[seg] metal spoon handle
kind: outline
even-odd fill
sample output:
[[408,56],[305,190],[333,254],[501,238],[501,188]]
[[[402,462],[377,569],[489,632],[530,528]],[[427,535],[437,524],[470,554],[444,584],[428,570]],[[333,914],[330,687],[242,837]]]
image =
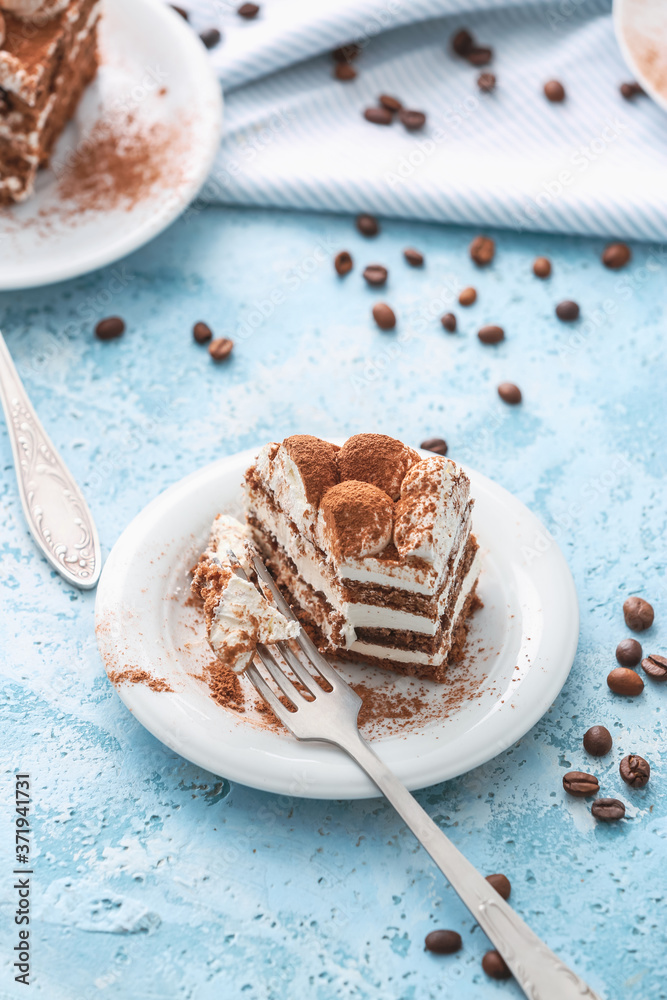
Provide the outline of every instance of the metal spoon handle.
[[75,481],[45,432],[31,404],[17,372],[4,339],[0,332],[0,394],[12,448],[20,496],[27,523],[33,538],[51,565],[70,583],[82,589],[91,589],[97,584],[101,568],[101,555],[96,528],[91,514]]

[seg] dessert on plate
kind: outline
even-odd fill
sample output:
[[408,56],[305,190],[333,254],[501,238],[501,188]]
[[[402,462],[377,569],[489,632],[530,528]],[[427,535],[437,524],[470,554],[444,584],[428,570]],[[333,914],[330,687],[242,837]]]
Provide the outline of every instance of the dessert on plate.
[[83,92],[95,75],[98,66],[97,29],[101,8],[100,0],[0,0],[0,205],[23,201],[31,195],[38,169],[48,164],[54,146],[65,126],[75,112]]
[[[220,647],[220,623],[229,621],[229,547],[240,558],[249,534],[278,585],[302,623],[325,653],[436,681],[444,680],[448,664],[462,657],[471,614],[481,605],[476,593],[480,567],[480,550],[471,529],[472,500],[468,476],[453,461],[434,455],[425,458],[399,441],[381,434],[357,434],[340,447],[310,435],[295,435],[265,446],[245,474],[247,527],[236,522],[238,535],[232,544],[217,544],[215,522],[211,541],[197,568],[193,587],[205,602],[209,640]],[[283,637],[288,622],[258,591],[254,592],[272,613],[273,640]],[[251,643],[241,651],[233,640],[231,656],[225,653],[228,664],[236,657],[240,670],[252,659]],[[256,608],[248,634],[258,634]]]

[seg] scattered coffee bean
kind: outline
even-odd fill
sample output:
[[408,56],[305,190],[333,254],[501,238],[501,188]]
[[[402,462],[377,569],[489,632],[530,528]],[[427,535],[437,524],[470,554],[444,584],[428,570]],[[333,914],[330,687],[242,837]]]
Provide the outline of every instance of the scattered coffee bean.
[[451,38],[451,46],[453,51],[459,56],[466,57],[475,44],[472,35],[465,29],[461,29]]
[[367,214],[361,214],[356,217],[356,227],[361,234],[366,237],[374,237],[379,233],[380,229],[379,223],[374,216]]
[[624,267],[631,260],[631,251],[627,244],[620,242],[616,242],[608,245],[603,252],[601,259],[604,266],[614,270]]
[[498,394],[503,401],[511,405],[516,405],[522,402],[522,393],[518,386],[512,383],[505,382],[498,385]]
[[377,99],[380,105],[393,113],[397,112],[402,110],[402,104],[397,98],[384,94]]
[[228,358],[233,350],[234,344],[232,340],[228,338],[218,338],[211,341],[208,348],[210,356],[217,362],[222,361]]
[[667,658],[658,654],[650,654],[648,657],[642,660],[641,664],[644,671],[651,679],[658,681],[663,681],[667,680]]
[[200,32],[199,36],[204,45],[208,50],[218,45],[221,40],[221,32],[215,28],[210,28]]
[[500,326],[492,325],[487,325],[478,330],[478,337],[481,342],[485,344],[496,344],[504,340],[504,330]]
[[629,668],[623,667],[616,667],[607,675],[607,684],[611,691],[617,694],[628,697],[634,697],[638,695],[643,691],[644,683],[640,675],[635,671]]
[[487,72],[484,72],[478,76],[477,81],[478,88],[484,93],[490,93],[495,89],[496,83],[496,79],[495,75]]
[[498,893],[504,900],[508,900],[511,893],[511,884],[508,878],[503,874],[498,873],[486,876],[486,880]]
[[341,251],[336,256],[334,260],[335,271],[341,276],[348,274],[353,269],[353,261],[351,255],[346,251]]
[[243,3],[237,10],[238,15],[245,19],[252,19],[256,17],[260,10],[260,8],[258,4],[247,2],[249,3]]
[[476,301],[477,295],[476,289],[473,287],[466,287],[459,293],[458,300],[459,304],[465,307],[472,305]]
[[640,643],[634,639],[625,639],[618,644],[615,654],[618,662],[625,667],[634,667],[642,660],[642,648]]
[[383,286],[386,282],[388,275],[388,270],[383,266],[378,264],[374,264],[366,267],[363,273],[363,277],[369,285],[377,287]]
[[424,257],[422,253],[413,248],[406,248],[404,251],[404,256],[408,264],[413,267],[421,267],[424,263]]
[[195,341],[200,344],[204,344],[212,339],[212,332],[210,328],[206,323],[199,321],[194,324],[192,333]]
[[638,755],[631,754],[623,758],[619,766],[620,775],[624,782],[635,788],[642,788],[648,783],[650,776],[650,766],[644,758]]
[[361,50],[360,46],[356,43],[349,43],[333,50],[332,55],[333,59],[338,62],[350,62],[357,58]]
[[181,7],[176,5],[170,4],[173,10],[177,12],[184,20],[189,21],[189,12]]
[[399,113],[398,117],[401,122],[408,131],[415,131],[420,129],[426,124],[426,116],[423,112],[415,110],[402,109]]
[[425,950],[438,954],[452,954],[460,950],[462,946],[462,940],[460,934],[451,930],[435,930],[426,935],[425,941]]
[[625,600],[623,607],[623,611],[626,624],[632,631],[640,632],[646,630],[653,624],[654,618],[654,608],[645,600],[637,596],[633,596]]
[[590,755],[598,757],[604,756],[611,750],[613,741],[609,731],[605,726],[595,725],[584,734],[583,741],[584,748]]
[[570,795],[577,797],[585,797],[599,793],[599,783],[597,777],[588,773],[579,771],[572,771],[567,773],[563,777],[563,789]]
[[395,328],[396,324],[396,316],[390,306],[385,303],[377,303],[372,310],[373,316],[379,328],[386,331]]
[[335,65],[333,74],[335,78],[341,81],[347,82],[355,79],[357,75],[357,71],[351,63],[343,62],[337,62]]
[[486,65],[492,61],[493,57],[493,51],[490,47],[482,46],[473,46],[465,56],[470,64],[478,67]]
[[447,454],[448,448],[446,441],[444,439],[434,438],[422,442],[420,446],[423,450],[427,450],[439,455],[444,456]]
[[641,85],[636,82],[627,82],[621,84],[619,88],[621,95],[627,100],[631,100],[635,97],[645,95],[645,92]]
[[579,306],[576,302],[569,300],[564,300],[557,305],[555,311],[558,318],[564,322],[571,322],[575,321],[579,318],[580,312]]
[[441,322],[444,329],[451,333],[456,332],[457,326],[456,316],[452,313],[445,313],[441,318]]
[[124,320],[120,317],[112,316],[99,321],[95,327],[95,334],[100,340],[107,341],[121,336],[124,332],[126,328]]
[[563,86],[558,80],[551,80],[544,84],[544,91],[545,95],[550,102],[562,102],[565,98],[565,91]]
[[545,257],[537,257],[533,264],[533,272],[538,278],[545,279],[551,275],[552,267],[550,260]]
[[472,260],[479,266],[485,266],[491,263],[495,254],[495,243],[493,239],[485,236],[477,236],[472,241],[469,248],[469,253]]
[[499,980],[504,980],[510,978],[512,974],[499,952],[495,950],[490,950],[482,957],[482,967],[485,973],[490,977]]
[[389,110],[383,107],[368,107],[363,113],[365,119],[370,122],[376,124],[386,126],[391,124],[393,120],[393,115]]
[[620,800],[612,798],[601,798],[594,801],[591,807],[591,812],[596,819],[608,822],[622,819],[625,815],[625,806]]

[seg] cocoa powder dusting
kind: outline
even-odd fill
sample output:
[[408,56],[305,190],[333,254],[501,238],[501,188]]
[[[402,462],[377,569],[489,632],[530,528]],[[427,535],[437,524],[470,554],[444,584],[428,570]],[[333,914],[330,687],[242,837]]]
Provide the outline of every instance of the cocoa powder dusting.
[[145,670],[137,667],[138,668],[131,668],[121,671],[108,671],[108,677],[112,684],[117,687],[122,683],[144,684],[154,691],[159,692],[172,692],[173,688],[164,678],[155,678]]

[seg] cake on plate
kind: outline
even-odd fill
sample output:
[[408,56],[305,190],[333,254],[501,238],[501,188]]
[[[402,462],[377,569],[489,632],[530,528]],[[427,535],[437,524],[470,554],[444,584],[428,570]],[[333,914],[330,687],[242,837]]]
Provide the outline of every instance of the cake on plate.
[[[357,434],[340,447],[310,435],[295,435],[264,447],[245,475],[247,528],[240,526],[239,546],[253,542],[296,615],[324,653],[431,680],[444,681],[448,664],[462,657],[470,616],[481,605],[476,592],[481,563],[478,543],[471,529],[472,500],[468,475],[452,461],[436,455],[425,457],[397,440],[380,434]],[[214,542],[204,555],[195,575],[195,589],[214,612],[206,612],[210,640],[216,628],[216,608],[224,606],[224,591],[206,571],[215,550],[214,564],[221,567],[224,554]],[[273,620],[284,631],[286,618]]]
[[75,112],[83,92],[95,75],[98,66],[97,29],[101,8],[100,0],[0,0],[0,205],[23,201],[31,195],[38,168],[48,165],[55,144],[65,126]]

